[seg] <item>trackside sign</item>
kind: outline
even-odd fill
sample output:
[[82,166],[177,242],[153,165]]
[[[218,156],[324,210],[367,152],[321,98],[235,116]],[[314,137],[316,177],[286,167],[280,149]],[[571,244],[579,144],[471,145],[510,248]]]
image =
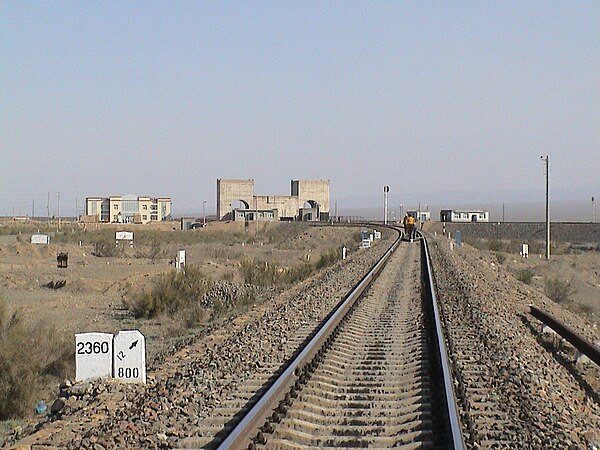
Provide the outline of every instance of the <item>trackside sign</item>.
[[121,331],[117,334],[93,332],[89,333],[79,333],[75,335],[76,352],[76,381],[83,381],[101,378],[115,378],[123,382],[134,383],[146,383],[145,337],[137,330]]

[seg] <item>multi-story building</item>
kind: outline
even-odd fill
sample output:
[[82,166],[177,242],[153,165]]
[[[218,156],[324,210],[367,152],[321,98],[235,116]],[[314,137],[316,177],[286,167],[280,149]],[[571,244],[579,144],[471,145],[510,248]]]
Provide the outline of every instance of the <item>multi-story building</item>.
[[123,195],[125,196],[95,197],[86,197],[86,215],[88,219],[96,222],[111,223],[134,223],[145,224],[149,222],[154,222],[168,220],[171,218],[171,199],[167,197],[161,197],[155,198],[144,196]]

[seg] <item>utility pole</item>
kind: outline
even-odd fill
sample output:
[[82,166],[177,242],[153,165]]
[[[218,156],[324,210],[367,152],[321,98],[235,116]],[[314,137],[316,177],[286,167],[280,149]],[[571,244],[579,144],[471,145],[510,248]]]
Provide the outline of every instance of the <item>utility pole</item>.
[[384,224],[387,225],[388,221],[388,197],[389,189],[390,189],[388,185],[385,185],[383,189],[384,193]]
[[593,195],[591,199],[592,201],[592,223],[596,223],[596,214],[595,199]]
[[206,222],[205,207],[207,200],[203,200],[203,227],[206,227]]
[[539,157],[544,161],[545,165],[545,176],[546,198],[545,208],[546,220],[546,252],[545,256],[548,261],[550,258],[550,226],[549,203],[549,159],[548,155]]
[[78,220],[78,200],[76,197],[76,201],[75,216],[75,221],[77,224]]

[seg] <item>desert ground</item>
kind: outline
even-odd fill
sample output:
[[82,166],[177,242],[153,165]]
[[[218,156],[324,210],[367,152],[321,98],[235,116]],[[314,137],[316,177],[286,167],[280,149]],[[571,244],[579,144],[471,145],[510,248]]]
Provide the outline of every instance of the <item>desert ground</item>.
[[[74,379],[74,333],[97,331],[115,333],[121,330],[138,329],[145,335],[147,342],[147,356],[149,364],[209,330],[233,309],[242,309],[272,297],[317,269],[322,256],[338,259],[343,246],[348,247],[348,254],[358,250],[360,228],[352,227],[313,226],[295,223],[265,223],[250,227],[237,223],[211,223],[205,228],[181,231],[177,222],[148,227],[129,226],[64,224],[58,232],[54,223],[50,231],[44,223],[20,223],[2,222],[0,229],[0,299],[7,318],[16,311],[21,316],[26,334],[50,335],[59,342],[51,351],[67,353],[65,367],[53,375],[45,377],[36,398],[50,397],[61,377]],[[180,315],[164,313],[148,317],[137,317],[127,306],[129,301],[149,291],[168,274],[174,273],[177,250],[186,249],[186,267],[196,267],[200,276],[212,283],[202,315],[193,321]],[[285,282],[264,280],[253,286],[244,279],[253,274],[242,273],[242,264],[250,264],[250,269],[270,268],[275,274],[298,268],[297,280]],[[232,299],[247,292],[251,293],[251,300],[245,304],[228,304],[217,309],[212,302],[222,297]],[[31,235],[39,231],[51,235],[51,244],[30,244]],[[134,232],[134,241],[116,244],[115,231],[129,230]],[[57,268],[57,253],[68,253],[68,268]],[[25,409],[33,412],[35,403]]]
[[[44,224],[3,224],[0,228],[0,298],[10,312],[21,311],[27,329],[53,329],[67,348],[65,368],[45,377],[35,397],[28,398],[25,418],[5,422],[0,428],[0,435],[37,421],[32,412],[38,398],[55,398],[58,384],[64,378],[74,379],[74,333],[93,331],[114,332],[127,329],[138,329],[146,336],[149,368],[158,369],[163,362],[203,336],[208,336],[221,326],[228,314],[239,314],[287,290],[302,289],[302,280],[318,272],[322,264],[332,264],[331,255],[338,261],[342,246],[347,246],[350,257],[363,251],[358,249],[361,228],[291,223],[275,223],[246,226],[238,223],[212,223],[205,228],[181,232],[175,222],[157,227],[134,227],[65,225],[60,231],[52,230],[50,245],[30,244],[31,233],[44,232]],[[510,273],[541,295],[547,290],[548,280],[559,280],[567,286],[566,295],[557,306],[571,311],[596,330],[600,320],[600,253],[594,246],[560,243],[561,250],[548,262],[533,253],[526,259],[519,255],[514,242],[505,239],[466,239],[464,246],[472,260],[481,260],[481,267],[495,266]],[[163,313],[147,317],[137,315],[132,305],[145,292],[150,292],[174,271],[175,254],[181,249],[186,249],[188,267],[196,267],[204,278],[211,281],[212,290],[206,293],[205,313],[190,323],[187,309],[183,315]],[[259,272],[249,275],[272,274],[298,273],[298,277],[282,282],[277,279],[249,282],[245,267]],[[451,247],[453,240],[439,235],[434,223],[424,227],[438,245]],[[135,238],[133,245],[114,242],[115,230],[133,230]],[[62,252],[69,253],[68,268],[57,268],[56,255]],[[251,302],[235,302],[236,294],[252,291]],[[230,303],[218,304],[219,298],[234,298]],[[496,277],[493,269],[489,278]],[[532,243],[532,249],[540,244]]]
[[[99,229],[92,225],[86,230],[63,225],[63,232],[51,232],[51,245],[30,244],[30,239],[33,229],[16,234],[0,235],[0,291],[11,308],[19,308],[31,323],[39,321],[54,325],[59,331],[71,334],[78,332],[97,331],[114,332],[133,325],[146,333],[154,335],[157,321],[135,321],[125,307],[123,300],[143,290],[149,290],[155,281],[167,272],[175,270],[175,258],[178,250],[186,249],[186,265],[195,265],[212,280],[229,280],[233,283],[243,283],[238,269],[242,260],[255,260],[285,268],[317,261],[324,252],[341,249],[345,244],[350,252],[356,250],[359,245],[357,228],[312,227],[305,224],[260,224],[258,229],[237,223],[211,223],[205,228],[182,231],[173,223],[149,230],[133,227],[108,225]],[[122,252],[115,256],[97,256],[93,244],[108,235],[114,241],[115,230],[130,230],[134,232],[133,244],[121,244]],[[62,252],[68,253],[68,268],[57,268],[56,255]],[[66,281],[65,287],[57,289],[47,287],[50,282],[57,282]],[[140,239],[144,232],[151,232],[151,238]]]

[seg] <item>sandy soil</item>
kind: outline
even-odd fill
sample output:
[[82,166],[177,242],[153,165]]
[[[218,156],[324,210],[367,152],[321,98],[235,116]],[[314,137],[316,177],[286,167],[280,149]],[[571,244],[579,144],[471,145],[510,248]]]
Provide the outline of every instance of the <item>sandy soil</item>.
[[[241,281],[238,271],[240,260],[256,259],[285,267],[298,265],[310,258],[312,262],[317,261],[321,253],[347,245],[353,250],[358,246],[357,228],[314,227],[306,225],[280,223],[272,224],[261,224],[257,234],[255,228],[232,223],[213,223],[206,228],[184,232],[172,230],[170,226],[163,231],[166,243],[162,244],[159,256],[153,259],[139,256],[148,253],[148,246],[134,244],[134,248],[126,248],[126,255],[122,257],[98,257],[93,255],[94,248],[91,242],[96,231],[90,230],[88,242],[64,243],[52,243],[48,245],[30,244],[28,234],[0,236],[0,293],[7,301],[10,308],[20,308],[31,322],[41,320],[66,333],[94,331],[115,332],[122,329],[138,328],[151,335],[161,335],[157,321],[135,321],[123,305],[123,296],[150,287],[161,275],[175,269],[173,264],[177,249],[186,249],[187,264],[195,264],[215,280],[228,275],[234,281]],[[68,252],[68,269],[57,268],[56,256],[60,252]],[[43,285],[65,279],[65,287],[54,290]],[[181,243],[176,242],[181,235]]]

